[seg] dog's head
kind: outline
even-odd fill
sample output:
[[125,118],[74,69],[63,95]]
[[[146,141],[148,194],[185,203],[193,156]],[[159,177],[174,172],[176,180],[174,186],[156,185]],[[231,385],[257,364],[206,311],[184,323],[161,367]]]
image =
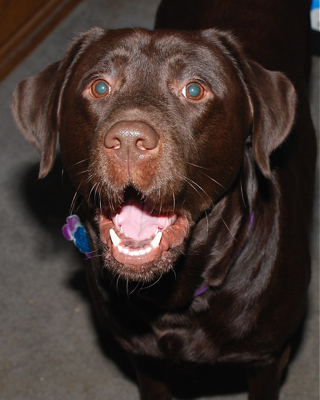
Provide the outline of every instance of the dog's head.
[[76,189],[94,215],[95,236],[93,240],[104,258],[106,266],[123,276],[133,279],[151,280],[169,270],[180,253],[195,221],[224,195],[235,181],[241,168],[246,146],[251,146],[256,164],[267,179],[271,177],[269,156],[284,140],[290,131],[294,120],[295,94],[293,86],[281,73],[267,71],[260,66],[245,59],[240,47],[231,35],[212,30],[194,32],[150,31],[140,29],[110,30],[95,28],[77,38],[63,60],[49,66],[37,76],[26,79],[17,86],[13,96],[13,112],[20,128],[26,137],[39,151],[41,156],[40,177],[44,177],[51,169],[55,158],[56,141],[59,133],[61,153],[64,166]]

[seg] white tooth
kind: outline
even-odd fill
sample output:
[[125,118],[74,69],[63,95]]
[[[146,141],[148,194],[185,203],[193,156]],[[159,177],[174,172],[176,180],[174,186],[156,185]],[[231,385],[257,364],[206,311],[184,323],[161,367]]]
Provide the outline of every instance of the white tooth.
[[146,254],[147,254],[153,249],[151,247],[147,247],[145,250]]
[[142,249],[140,250],[139,251],[139,255],[145,255],[146,253],[147,252],[143,249]]
[[129,252],[129,255],[134,256],[139,256],[139,251],[133,251]]
[[154,238],[151,243],[151,246],[154,248],[158,247],[162,237],[162,232],[158,232]]
[[127,248],[123,248],[123,253],[125,254],[129,254],[129,249]]
[[119,252],[122,253],[124,252],[124,248],[120,245],[117,246]]
[[120,238],[117,235],[113,229],[110,229],[110,235],[112,243],[116,246],[118,246],[121,242]]

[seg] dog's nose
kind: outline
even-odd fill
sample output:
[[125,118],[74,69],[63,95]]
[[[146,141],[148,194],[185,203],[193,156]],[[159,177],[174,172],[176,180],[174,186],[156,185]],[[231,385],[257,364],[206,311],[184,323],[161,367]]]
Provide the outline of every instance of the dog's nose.
[[110,128],[105,137],[105,147],[113,152],[111,153],[123,161],[127,161],[136,162],[142,156],[149,155],[155,152],[158,146],[158,136],[152,127],[142,122],[123,121],[115,124]]

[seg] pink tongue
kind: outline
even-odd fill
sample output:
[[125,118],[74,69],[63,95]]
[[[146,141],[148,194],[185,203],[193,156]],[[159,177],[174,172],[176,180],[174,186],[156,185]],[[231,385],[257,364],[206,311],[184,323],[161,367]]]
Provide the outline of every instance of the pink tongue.
[[138,241],[144,240],[153,237],[158,229],[163,229],[170,225],[175,218],[175,216],[170,216],[169,218],[166,216],[152,215],[152,209],[147,205],[139,202],[135,200],[131,200],[120,209],[117,220],[117,225],[122,228],[122,231],[126,236]]

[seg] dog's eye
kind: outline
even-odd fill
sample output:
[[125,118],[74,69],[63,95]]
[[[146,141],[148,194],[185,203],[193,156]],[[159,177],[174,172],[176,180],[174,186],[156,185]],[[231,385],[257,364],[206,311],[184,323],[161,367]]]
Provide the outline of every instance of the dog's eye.
[[202,99],[205,95],[205,90],[203,87],[203,86],[198,83],[192,82],[185,86],[182,91],[183,96],[191,100],[198,100]]
[[96,80],[91,86],[91,95],[96,98],[100,98],[104,97],[109,94],[111,89],[109,84],[104,80]]

